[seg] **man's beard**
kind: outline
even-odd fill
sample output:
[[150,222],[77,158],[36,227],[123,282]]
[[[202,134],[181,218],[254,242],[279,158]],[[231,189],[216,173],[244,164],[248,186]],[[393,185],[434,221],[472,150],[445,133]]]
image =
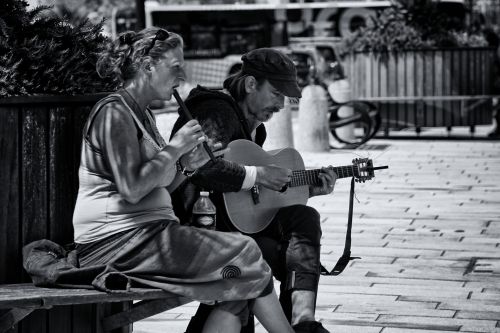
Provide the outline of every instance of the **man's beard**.
[[275,113],[279,112],[279,109],[275,107],[269,107],[264,109],[262,114],[266,117],[266,119],[261,121],[267,121],[271,119]]

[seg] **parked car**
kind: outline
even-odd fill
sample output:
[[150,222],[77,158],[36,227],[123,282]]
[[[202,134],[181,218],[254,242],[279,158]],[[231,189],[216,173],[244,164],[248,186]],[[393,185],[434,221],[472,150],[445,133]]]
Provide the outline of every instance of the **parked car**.
[[[289,45],[292,55],[295,61],[301,76],[301,84],[313,83],[327,85],[335,80],[346,79],[338,50],[338,46],[341,39],[336,37],[297,37],[295,38],[290,38]],[[308,67],[307,71],[304,69]]]

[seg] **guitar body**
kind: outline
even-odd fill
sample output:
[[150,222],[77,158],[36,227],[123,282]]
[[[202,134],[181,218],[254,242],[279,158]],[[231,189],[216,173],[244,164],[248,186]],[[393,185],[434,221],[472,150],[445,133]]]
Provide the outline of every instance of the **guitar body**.
[[[226,208],[230,219],[234,226],[241,232],[250,234],[259,232],[266,228],[274,217],[280,208],[297,204],[306,204],[309,196],[309,189],[307,185],[302,186],[290,187],[282,193],[259,186],[259,202],[255,204],[251,191],[227,192],[223,194]],[[287,148],[266,152],[259,145],[247,140],[237,140],[232,142],[227,146],[231,148],[224,156],[225,159],[241,164],[251,166],[260,166],[275,165],[295,170],[304,170],[304,163],[302,158],[298,152],[292,148]]]
[[[241,164],[251,166],[262,166],[275,165],[293,170],[286,191],[282,193],[259,186],[258,201],[254,200],[253,191],[228,192],[223,194],[227,213],[232,223],[239,231],[249,234],[260,232],[267,227],[280,208],[298,204],[306,204],[309,197],[309,185],[321,185],[319,175],[322,169],[305,170],[303,159],[295,149],[289,148],[267,152],[253,142],[246,140],[235,140],[227,146],[231,148],[225,155],[225,159]],[[327,167],[335,172],[337,179],[351,177],[359,183],[374,178],[374,170],[389,168],[387,166],[373,167],[373,161],[367,158],[358,158],[353,160],[353,164],[347,166]]]

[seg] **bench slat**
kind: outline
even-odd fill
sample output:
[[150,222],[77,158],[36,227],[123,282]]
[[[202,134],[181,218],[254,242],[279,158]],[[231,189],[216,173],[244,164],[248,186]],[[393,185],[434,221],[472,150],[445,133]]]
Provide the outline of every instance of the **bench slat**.
[[115,314],[103,319],[102,324],[105,331],[109,331],[149,317],[157,314],[191,302],[193,300],[183,297],[177,297],[175,298],[148,300],[139,302],[133,305],[132,309]]
[[113,302],[135,300],[142,300],[166,298],[179,298],[179,296],[159,289],[133,288],[129,292],[107,293],[91,289],[76,289],[46,288],[36,287],[31,284],[16,284],[12,285],[0,285],[0,309],[32,307],[36,308],[60,305],[68,305]]

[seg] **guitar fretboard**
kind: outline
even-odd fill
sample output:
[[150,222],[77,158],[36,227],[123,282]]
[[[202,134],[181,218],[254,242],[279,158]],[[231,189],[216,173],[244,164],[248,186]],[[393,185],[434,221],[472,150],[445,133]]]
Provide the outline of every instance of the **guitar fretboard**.
[[[321,170],[322,169],[313,169],[309,170],[297,170],[293,171],[290,183],[288,185],[291,187],[309,185],[318,185],[321,183],[318,176]],[[357,167],[350,165],[351,166],[330,167],[336,173],[338,178],[343,178],[356,176]]]

